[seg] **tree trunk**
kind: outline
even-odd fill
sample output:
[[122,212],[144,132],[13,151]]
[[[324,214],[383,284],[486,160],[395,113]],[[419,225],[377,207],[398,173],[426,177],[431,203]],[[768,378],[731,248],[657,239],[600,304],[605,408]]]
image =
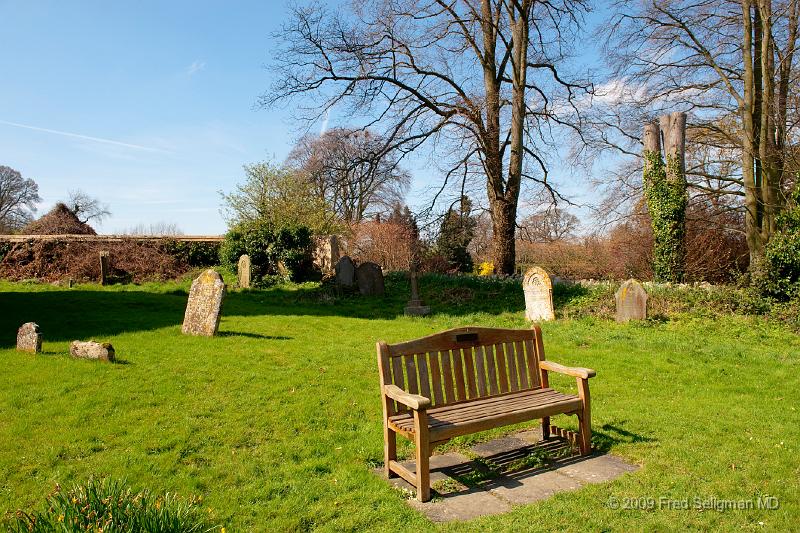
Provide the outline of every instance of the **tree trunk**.
[[497,199],[491,202],[491,211],[493,226],[493,265],[497,274],[510,275],[515,272],[515,261],[516,257],[515,248],[516,213],[516,205],[508,203],[501,199]]

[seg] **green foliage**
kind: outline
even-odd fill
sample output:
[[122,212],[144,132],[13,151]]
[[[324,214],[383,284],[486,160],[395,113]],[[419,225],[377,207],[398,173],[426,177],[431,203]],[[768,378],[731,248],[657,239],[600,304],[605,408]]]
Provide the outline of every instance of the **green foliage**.
[[645,152],[644,190],[654,235],[653,272],[655,281],[664,282],[679,282],[683,281],[685,248],[684,242],[685,232],[685,212],[688,199],[684,180],[671,180],[668,176],[680,176],[680,159],[668,154],[666,166],[662,160],[660,154],[655,152]]
[[246,254],[250,256],[252,267],[252,281],[255,286],[266,286],[281,280],[301,281],[308,278],[313,270],[311,255],[312,251],[312,241],[310,228],[304,227],[276,227],[269,222],[261,220],[237,225],[228,232],[220,249],[220,260],[223,266],[227,267],[231,272],[236,273],[240,256]]
[[2,261],[5,257],[13,248],[13,244],[9,242],[2,242],[4,243],[0,243],[0,261]]
[[179,261],[192,267],[204,267],[217,265],[219,261],[221,244],[214,242],[182,241],[171,239],[165,239],[161,244],[161,249],[165,252],[174,257]]
[[133,491],[122,482],[105,478],[97,479],[92,477],[84,484],[78,485],[67,491],[58,486],[47,498],[41,509],[29,513],[19,511],[7,519],[4,525],[9,532],[20,533],[80,532],[91,531],[111,533],[196,533],[212,531],[215,527],[209,523],[196,499],[183,500],[172,494],[156,495],[147,490]]
[[444,257],[453,269],[460,272],[473,272],[473,260],[467,249],[474,236],[477,223],[472,213],[472,204],[469,198],[463,196],[460,201],[460,209],[449,208],[442,221],[439,234],[436,243],[436,252]]
[[221,193],[225,215],[232,226],[260,221],[267,221],[275,227],[293,227],[304,226],[310,229],[313,234],[322,235],[339,233],[342,229],[332,209],[324,199],[314,191],[311,181],[298,171],[269,162],[262,162],[251,165],[244,165],[245,181],[237,186],[233,193]]
[[752,270],[752,284],[761,294],[782,301],[800,298],[800,184],[795,189],[786,208],[777,218],[777,230],[772,236],[766,246],[763,254]]

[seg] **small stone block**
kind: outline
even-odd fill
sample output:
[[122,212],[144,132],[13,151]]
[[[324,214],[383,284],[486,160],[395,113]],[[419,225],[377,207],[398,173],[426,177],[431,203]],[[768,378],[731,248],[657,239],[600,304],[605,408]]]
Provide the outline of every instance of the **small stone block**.
[[93,341],[83,342],[75,340],[70,344],[70,351],[71,357],[94,360],[101,360],[111,362],[115,361],[115,351],[113,347],[110,343],[100,343]]

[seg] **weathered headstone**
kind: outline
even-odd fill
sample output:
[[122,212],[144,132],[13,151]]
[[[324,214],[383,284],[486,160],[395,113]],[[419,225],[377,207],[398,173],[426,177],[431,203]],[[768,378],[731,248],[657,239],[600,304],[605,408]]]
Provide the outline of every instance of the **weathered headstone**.
[[99,251],[100,265],[100,284],[104,285],[108,284],[110,276],[110,252],[106,251]]
[[615,294],[616,304],[616,322],[627,322],[631,320],[643,320],[647,318],[647,305],[648,295],[640,283],[632,278],[623,283]]
[[20,351],[35,353],[41,353],[42,337],[38,324],[31,322],[23,324],[18,330],[17,337],[17,344],[16,349]]
[[238,263],[238,284],[240,288],[251,288],[252,264],[249,255],[245,254],[240,257]]
[[93,341],[83,342],[75,340],[70,345],[70,353],[72,357],[93,360],[100,360],[112,362],[115,361],[115,351],[113,347],[110,343],[100,343]]
[[552,297],[552,283],[550,278],[546,271],[539,267],[532,267],[526,273],[523,280],[523,289],[525,298],[526,312],[526,319],[536,322],[553,320],[555,318]]
[[336,264],[340,257],[338,238],[336,235],[328,235],[315,238],[315,244],[313,252],[313,263],[322,273],[326,274],[332,272]]
[[226,287],[219,273],[210,268],[194,280],[191,286],[182,329],[182,333],[190,335],[212,336],[216,334],[219,326],[222,303],[226,292]]
[[355,281],[355,267],[352,259],[348,256],[342,256],[336,264],[335,270],[336,274],[336,283],[341,286],[351,287]]
[[357,267],[356,272],[356,278],[359,290],[362,295],[369,296],[383,296],[385,292],[384,276],[381,267],[375,263],[369,262],[365,262]]

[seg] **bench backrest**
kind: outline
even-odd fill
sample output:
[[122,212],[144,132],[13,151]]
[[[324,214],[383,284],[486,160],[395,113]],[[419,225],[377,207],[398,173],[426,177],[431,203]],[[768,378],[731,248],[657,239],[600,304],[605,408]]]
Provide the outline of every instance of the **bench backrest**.
[[[378,360],[382,384],[393,384],[408,392],[422,395],[430,399],[433,406],[439,406],[518,391],[541,388],[542,377],[538,362],[544,359],[541,331],[537,325],[530,329],[519,330],[472,327],[453,329],[410,341],[391,345],[382,342],[378,342]],[[387,407],[390,415],[407,409],[403,406],[389,401]]]

